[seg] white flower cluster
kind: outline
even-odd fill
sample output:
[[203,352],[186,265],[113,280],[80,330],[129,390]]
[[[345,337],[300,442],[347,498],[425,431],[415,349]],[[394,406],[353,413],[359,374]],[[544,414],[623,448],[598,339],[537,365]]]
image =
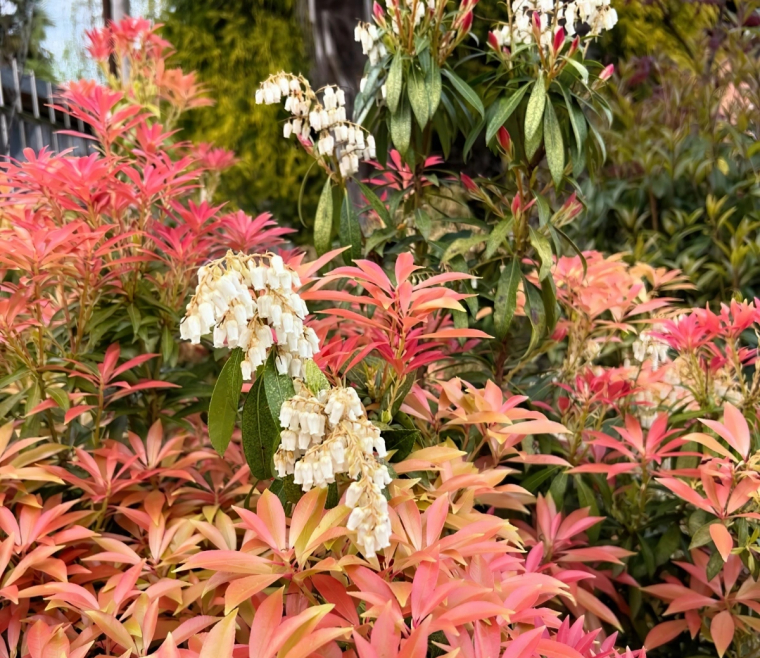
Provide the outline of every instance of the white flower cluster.
[[241,348],[246,355],[241,365],[243,379],[250,380],[253,371],[266,360],[270,348],[276,344],[277,354],[276,364],[279,372],[294,377],[302,376],[303,362],[319,351],[319,341],[313,329],[304,326],[304,320],[308,312],[306,305],[296,291],[301,285],[297,272],[285,265],[281,256],[270,254],[250,256],[229,251],[226,256],[200,268],[198,274],[199,281],[180,327],[181,338],[197,345],[203,336],[213,331],[214,347]]
[[[415,11],[413,18],[413,23],[414,27],[420,24],[427,11],[433,11],[436,7],[436,0],[409,0],[405,0],[406,11]],[[401,0],[386,0],[387,11],[389,16],[388,21],[390,23],[395,34],[399,34],[399,28],[398,21],[396,17],[397,6]]]
[[512,5],[513,25],[510,33],[510,25],[505,25],[493,31],[500,47],[534,43],[534,37],[532,21],[535,12],[540,18],[540,42],[542,47],[549,47],[552,43],[553,35],[561,25],[569,37],[574,37],[579,25],[586,26],[585,35],[593,37],[600,35],[603,31],[612,29],[618,20],[617,12],[610,4],[610,0],[513,0]]
[[669,345],[653,336],[650,332],[644,331],[639,336],[632,344],[633,357],[640,363],[644,363],[647,359],[651,359],[652,370],[657,370],[661,364],[669,361],[668,354]]
[[375,66],[388,52],[382,40],[381,30],[376,25],[360,22],[355,29],[355,41],[361,42],[363,54],[367,56],[372,66]]
[[387,467],[376,460],[386,455],[385,444],[377,427],[370,422],[355,390],[341,387],[323,390],[316,396],[300,381],[296,381],[296,395],[283,403],[280,413],[281,443],[274,457],[275,466],[280,478],[292,474],[295,482],[307,491],[315,486],[324,487],[335,481],[336,474],[345,473],[354,480],[346,494],[346,504],[353,509],[347,524],[349,530],[357,532],[357,542],[366,557],[373,557],[376,551],[389,545],[391,526],[382,490],[391,480]]
[[335,158],[343,177],[358,173],[360,160],[368,160],[376,157],[376,147],[374,137],[365,133],[364,129],[348,121],[345,108],[346,100],[343,90],[334,86],[328,86],[323,89],[321,102],[305,79],[281,72],[264,81],[255,96],[256,103],[275,104],[285,99],[284,107],[293,117],[284,124],[283,135],[288,138],[296,134],[302,141],[313,145],[318,157]]

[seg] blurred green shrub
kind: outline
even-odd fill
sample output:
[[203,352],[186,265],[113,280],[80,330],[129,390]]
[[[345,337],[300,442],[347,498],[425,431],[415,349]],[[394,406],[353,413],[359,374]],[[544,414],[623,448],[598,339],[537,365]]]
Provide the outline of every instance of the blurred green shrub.
[[[622,63],[613,105],[614,123],[604,136],[610,152],[606,165],[586,182],[590,211],[576,227],[576,238],[587,247],[614,251],[629,250],[633,258],[684,270],[700,288],[696,304],[738,294],[748,298],[760,294],[760,201],[757,188],[760,147],[757,140],[760,122],[760,74],[758,18],[752,4],[712,6],[696,3],[682,3],[665,20],[661,5],[644,6],[633,3],[622,11],[623,38],[610,49],[610,55],[617,47],[624,56],[644,50],[636,36],[651,35],[650,55],[629,57]],[[653,19],[654,11],[661,11],[659,21]]]
[[309,164],[299,149],[288,147],[281,138],[276,108],[255,106],[253,95],[260,82],[273,71],[281,70],[308,73],[308,63],[302,31],[297,19],[297,0],[205,0],[202,4],[192,0],[170,0],[164,19],[165,25],[162,35],[177,48],[171,63],[186,70],[194,70],[217,104],[196,111],[182,121],[182,137],[197,142],[210,142],[234,151],[241,161],[225,174],[217,191],[218,196],[250,212],[270,211],[285,224],[297,222],[297,208],[301,181]]

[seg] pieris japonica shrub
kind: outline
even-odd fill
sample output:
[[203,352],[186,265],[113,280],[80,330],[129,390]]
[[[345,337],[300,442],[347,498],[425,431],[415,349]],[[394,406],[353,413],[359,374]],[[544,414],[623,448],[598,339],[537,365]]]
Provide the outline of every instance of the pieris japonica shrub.
[[[477,2],[388,0],[356,34],[368,56],[366,77],[350,118],[341,89],[313,90],[305,78],[278,71],[262,83],[255,100],[283,106],[283,138],[312,157],[326,178],[313,226],[315,255],[285,249],[285,234],[269,219],[224,214],[209,203],[219,168],[233,156],[183,143],[170,127],[178,112],[198,103],[190,76],[166,68],[166,45],[146,22],[127,20],[90,35],[96,60],[130,61],[104,85],[72,83],[66,100],[73,113],[93,126],[95,152],[85,159],[45,154],[5,166],[0,313],[6,422],[0,429],[0,654],[21,658],[110,656],[296,658],[535,658],[644,658],[648,655],[748,656],[760,649],[760,472],[757,355],[758,301],[737,301],[700,309],[681,308],[676,297],[693,284],[681,273],[575,247],[563,229],[584,211],[577,180],[606,155],[599,129],[608,114],[603,87],[612,72],[585,58],[590,40],[616,22],[609,3],[513,3],[482,49],[471,36]],[[497,177],[454,175],[444,164],[454,150],[494,149],[503,166]]]

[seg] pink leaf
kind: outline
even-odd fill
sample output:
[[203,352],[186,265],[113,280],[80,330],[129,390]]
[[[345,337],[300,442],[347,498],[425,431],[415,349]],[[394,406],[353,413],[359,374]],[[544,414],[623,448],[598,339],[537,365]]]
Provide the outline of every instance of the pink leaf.
[[733,547],[733,540],[727,528],[720,523],[714,523],[709,527],[710,535],[718,550],[724,562],[727,561]]
[[724,610],[716,615],[711,622],[710,632],[717,651],[720,658],[725,654],[733,639],[735,631],[735,623],[730,612]]
[[688,621],[680,619],[661,623],[656,626],[648,633],[644,645],[648,651],[669,642],[686,630],[688,627]]

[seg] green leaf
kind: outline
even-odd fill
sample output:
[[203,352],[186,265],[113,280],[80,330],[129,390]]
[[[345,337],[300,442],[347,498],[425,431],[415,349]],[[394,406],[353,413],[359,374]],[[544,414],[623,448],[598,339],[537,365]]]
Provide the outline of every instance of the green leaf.
[[569,58],[563,58],[578,71],[584,84],[587,84],[589,79],[589,73],[587,68],[579,62],[571,57]]
[[135,304],[131,304],[127,306],[127,312],[131,322],[134,335],[137,335],[141,324],[141,314],[139,310]]
[[576,142],[578,153],[582,153],[584,143],[587,136],[585,116],[582,111],[573,100],[568,90],[561,86],[561,90],[563,94],[571,125]]
[[506,238],[514,222],[514,218],[510,217],[502,220],[494,227],[488,237],[486,250],[484,256],[486,260],[491,258],[494,255]]
[[0,404],[0,418],[4,418],[7,419],[10,412],[15,406],[18,403],[27,395],[27,391],[21,391],[5,398]]
[[518,287],[521,276],[519,258],[516,257],[508,264],[504,268],[501,272],[494,302],[494,322],[496,338],[501,340],[505,338],[515,313]]
[[176,343],[172,331],[168,326],[164,325],[161,336],[161,354],[162,358],[165,363],[171,363],[172,357]]
[[425,128],[430,118],[429,114],[430,106],[426,82],[423,73],[414,67],[409,78],[407,91],[411,106],[418,123],[421,129]]
[[534,158],[540,147],[543,142],[543,122],[531,139],[526,139],[524,147],[527,159],[530,161]]
[[556,289],[553,277],[549,276],[541,282],[541,293],[543,304],[546,314],[547,334],[551,335],[555,328],[559,317],[559,309],[556,300]]
[[391,218],[386,206],[379,198],[372,189],[362,182],[357,182],[363,194],[374,211],[378,214],[387,228],[392,224]]
[[563,503],[568,481],[568,475],[564,472],[557,475],[552,481],[550,488],[551,495],[560,510],[563,508]]
[[721,571],[723,567],[724,563],[723,559],[720,553],[716,551],[716,552],[712,554],[708,562],[706,570],[707,578],[709,582],[718,575]]
[[527,351],[530,352],[537,346],[545,331],[546,325],[546,315],[541,295],[538,289],[530,283],[527,279],[523,278],[523,286],[526,297],[526,302],[525,311],[531,325],[532,330],[530,343]]
[[313,394],[316,395],[322,390],[326,390],[330,388],[329,381],[313,360],[309,359],[305,361],[304,368],[305,374],[304,381]]
[[273,419],[267,401],[263,377],[258,375],[250,390],[243,407],[242,426],[242,440],[244,453],[252,474],[258,479],[263,480],[272,478],[272,462],[275,449],[274,445],[275,437],[279,437],[278,424]]
[[427,72],[426,81],[426,85],[429,103],[429,118],[434,117],[440,104],[442,95],[442,78],[440,69],[435,60],[432,60]]
[[418,429],[407,429],[393,429],[381,431],[381,434],[385,442],[386,449],[389,451],[393,450],[397,451],[390,457],[390,461],[396,463],[404,460],[410,453],[413,449],[415,442],[422,438]]
[[546,104],[544,115],[544,140],[548,165],[554,182],[555,188],[559,189],[564,173],[565,160],[564,159],[565,154],[561,129],[553,106],[551,102]]
[[212,445],[219,455],[223,456],[229,444],[236,422],[243,380],[241,366],[244,355],[242,348],[235,348],[230,353],[229,358],[222,369],[213,391],[209,406],[208,421],[209,437]]
[[447,247],[439,263],[444,264],[456,256],[467,252],[474,247],[484,242],[487,239],[485,235],[480,234],[478,235],[471,236],[464,238],[457,238]]
[[342,253],[344,262],[349,265],[356,259],[361,258],[362,252],[362,235],[360,225],[347,190],[346,189],[343,199],[340,216],[340,224],[339,237],[341,246],[350,248]]
[[639,545],[641,549],[639,554],[642,556],[648,575],[652,577],[656,568],[654,553],[650,545],[640,533],[638,533]]
[[555,473],[560,468],[557,466],[552,466],[536,471],[522,481],[520,484],[525,489],[534,494],[538,493],[538,489],[541,484]]
[[499,99],[497,106],[487,125],[486,136],[486,144],[489,144],[499,130],[506,122],[518,106],[530,85],[525,85],[508,97],[503,97]]
[[70,402],[69,397],[65,389],[50,387],[46,389],[47,396],[54,400],[58,406],[64,411],[68,411],[70,407]]
[[531,142],[534,138],[540,127],[541,127],[546,103],[546,91],[544,81],[543,73],[541,73],[533,86],[526,110],[525,123],[525,136],[526,142]]
[[390,132],[393,143],[399,152],[403,155],[408,151],[411,139],[412,123],[411,109],[405,98],[399,105],[398,109],[390,115]]
[[[593,490],[586,484],[581,475],[577,474],[574,477],[574,482],[578,497],[579,505],[582,508],[589,508],[590,516],[599,516],[599,510]],[[586,533],[592,543],[596,541],[600,533],[602,524],[600,523],[588,529]]]
[[276,363],[276,354],[275,350],[271,350],[263,370],[263,376],[266,396],[269,408],[273,419],[278,427],[275,449],[279,443],[279,417],[282,404],[288,399],[294,396],[295,392],[292,378],[288,375],[278,373]]
[[486,126],[486,122],[485,118],[480,120],[478,124],[472,129],[467,138],[463,150],[463,158],[466,163],[469,153],[480,134]]
[[396,113],[398,109],[402,94],[403,86],[403,61],[400,49],[393,58],[386,82],[386,101],[392,114]]
[[529,236],[530,242],[536,251],[541,262],[539,273],[539,280],[542,281],[550,274],[553,263],[553,259],[552,254],[550,240],[540,232],[532,227],[529,227]]
[[318,255],[322,255],[330,250],[332,241],[333,208],[332,187],[332,183],[329,177],[325,182],[319,200],[316,213],[314,227],[314,245]]
[[550,230],[560,235],[571,247],[579,257],[581,261],[585,278],[587,269],[587,262],[585,257],[583,253],[575,243],[563,230],[558,227],[550,226]]
[[443,69],[442,72],[452,83],[454,87],[463,99],[471,105],[478,113],[481,117],[485,116],[484,108],[481,100],[473,89],[450,69]]
[[654,556],[656,564],[660,566],[669,562],[670,558],[679,548],[681,544],[681,538],[682,534],[678,524],[672,524],[660,538],[654,549]]
[[398,412],[406,397],[413,387],[415,380],[414,374],[408,374],[404,379],[398,388],[390,410],[391,417],[395,417]]
[[328,490],[326,499],[325,504],[325,509],[334,509],[339,503],[340,498],[339,497],[337,482],[333,482],[328,485]]
[[425,240],[429,239],[432,229],[432,222],[430,217],[424,209],[420,208],[415,210],[415,225]]
[[700,526],[693,535],[689,547],[689,551],[708,544],[713,540],[710,534],[710,526],[719,522],[716,518]]

